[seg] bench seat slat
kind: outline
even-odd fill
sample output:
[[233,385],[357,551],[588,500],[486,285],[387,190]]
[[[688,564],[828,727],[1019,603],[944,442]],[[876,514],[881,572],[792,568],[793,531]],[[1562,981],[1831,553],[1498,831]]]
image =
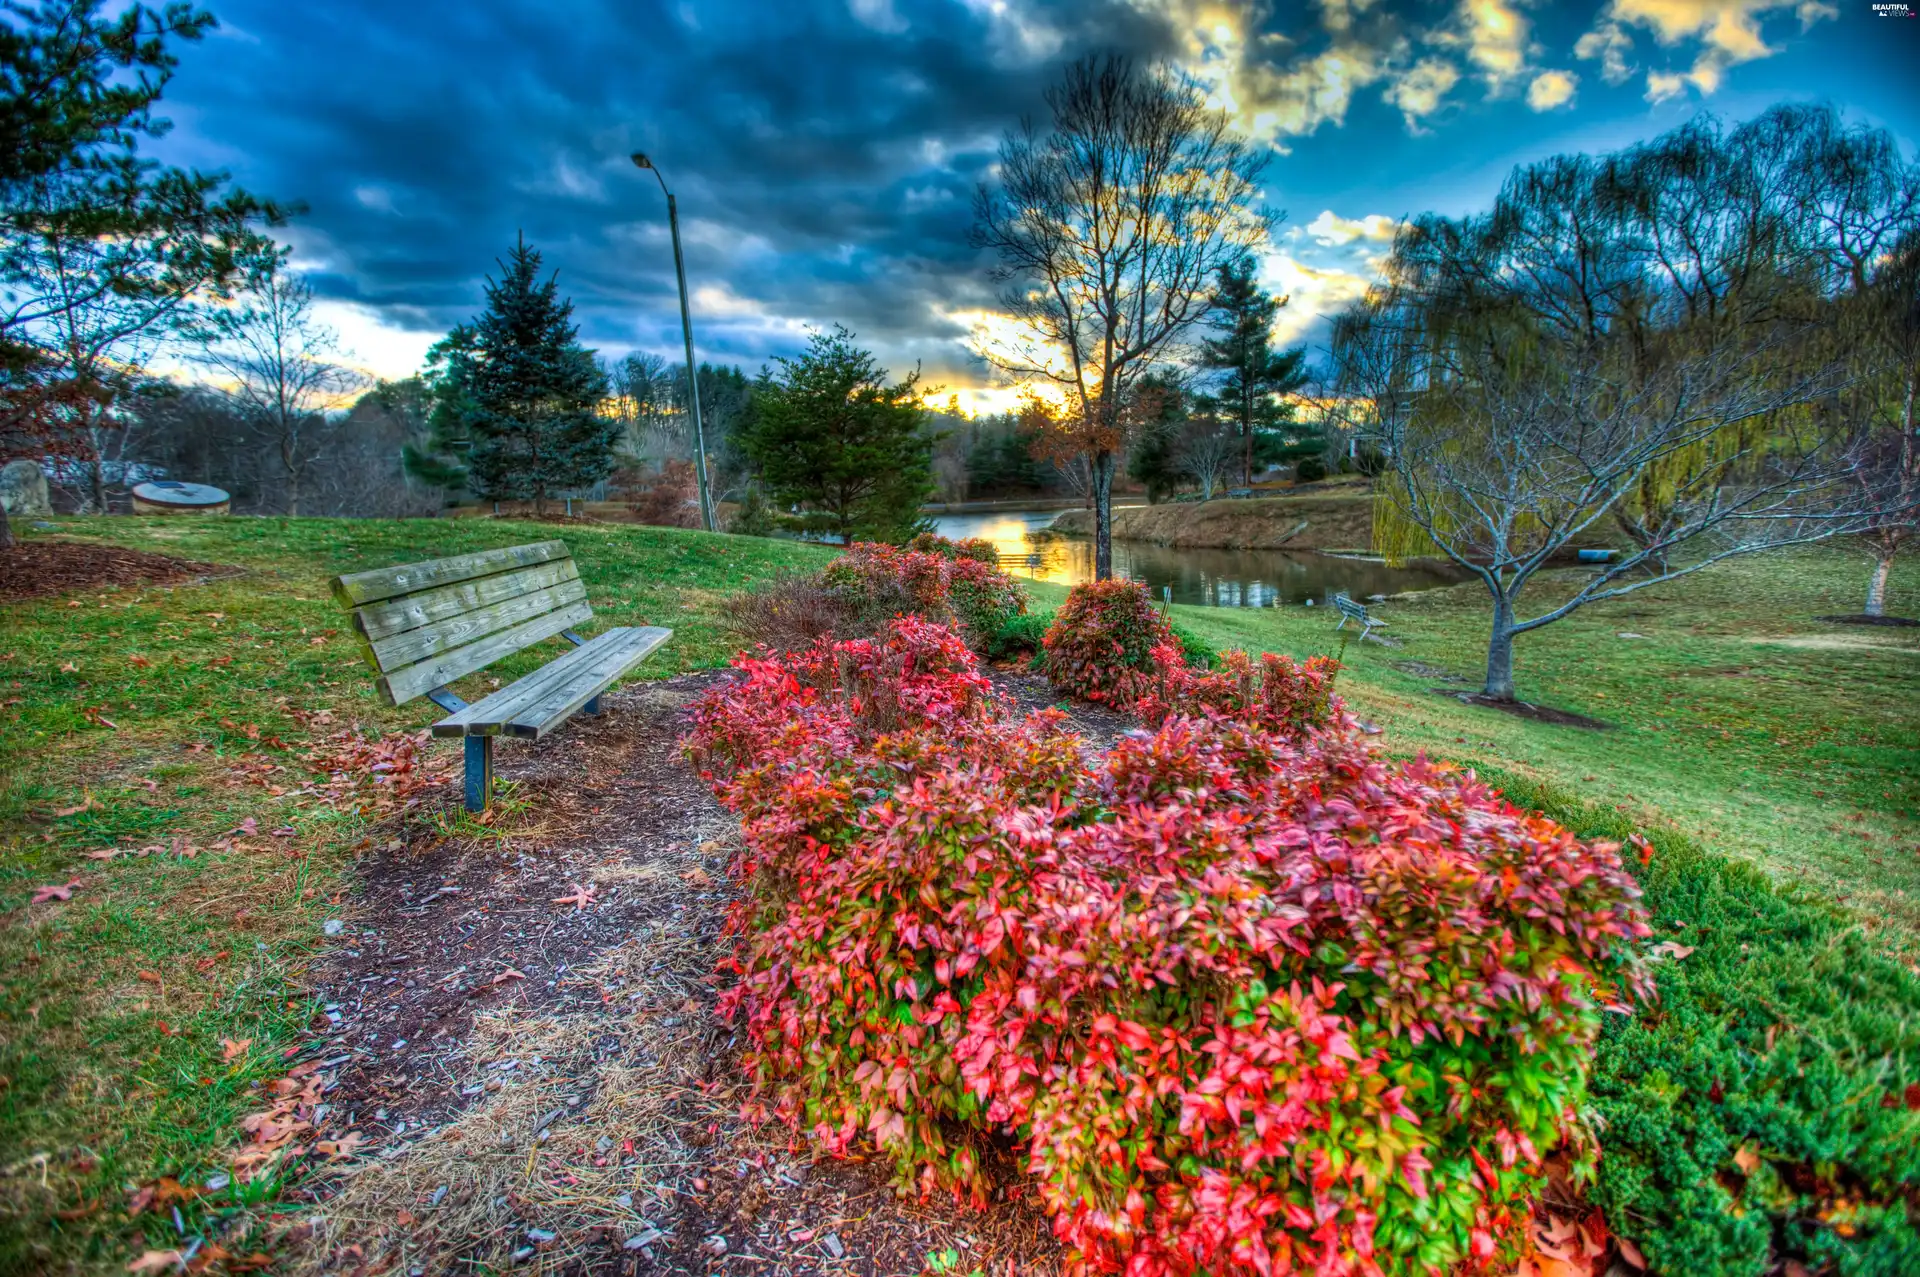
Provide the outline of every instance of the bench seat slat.
[[431,690],[486,667],[511,654],[573,626],[585,624],[593,615],[591,607],[583,600],[562,607],[409,666],[387,672],[377,682],[392,704],[402,704]]
[[594,657],[578,675],[547,690],[540,698],[516,713],[504,729],[506,733],[518,738],[536,740],[569,718],[668,639],[672,631],[657,627],[641,627],[628,631],[628,641]]
[[585,584],[574,578],[549,589],[523,594],[479,607],[452,617],[371,642],[366,648],[376,670],[400,669],[476,642],[488,635],[527,622],[568,605],[586,601]]
[[536,740],[563,722],[667,640],[672,631],[658,627],[616,628],[569,652],[525,678],[433,725],[435,736],[490,735],[502,734]]
[[433,724],[432,733],[438,737],[496,734],[504,712],[510,716],[514,707],[538,694],[540,690],[567,675],[569,667],[565,662],[581,659],[586,653],[599,651],[617,640],[623,630],[615,628],[593,638],[511,684],[498,690]]
[[570,558],[421,591],[360,606],[353,612],[355,628],[369,643],[460,616],[504,601],[580,579],[577,564]]
[[351,608],[442,586],[572,557],[564,542],[554,540],[477,552],[448,558],[399,565],[339,576],[331,582],[334,595],[344,607]]

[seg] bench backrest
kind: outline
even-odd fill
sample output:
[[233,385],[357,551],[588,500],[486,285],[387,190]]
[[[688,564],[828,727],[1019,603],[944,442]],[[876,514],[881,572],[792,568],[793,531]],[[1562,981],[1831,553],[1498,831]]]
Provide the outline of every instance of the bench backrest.
[[1367,611],[1364,605],[1359,604],[1343,593],[1334,595],[1334,602],[1337,608],[1344,614],[1348,616],[1363,619],[1367,618]]
[[333,596],[348,610],[368,661],[378,673],[377,685],[391,704],[399,705],[590,619],[593,615],[568,546],[556,540],[342,575],[332,581]]

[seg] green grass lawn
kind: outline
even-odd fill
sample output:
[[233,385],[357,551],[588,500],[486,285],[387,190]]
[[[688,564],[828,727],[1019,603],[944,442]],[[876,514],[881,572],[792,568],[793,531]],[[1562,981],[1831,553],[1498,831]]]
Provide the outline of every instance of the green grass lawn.
[[[189,1183],[215,1171],[309,1013],[301,969],[347,889],[346,868],[374,831],[365,817],[308,795],[299,754],[341,728],[420,729],[436,715],[428,702],[385,708],[325,582],[337,573],[560,535],[572,545],[601,625],[659,623],[677,632],[638,677],[722,664],[734,648],[722,625],[729,594],[780,569],[818,566],[831,552],[806,545],[638,527],[551,526],[497,521],[140,520],[63,518],[48,535],[87,538],[241,568],[244,574],[195,586],[134,588],[9,606],[0,637],[0,778],[0,1272],[30,1269],[50,1253],[81,1268],[121,1267],[144,1229],[155,1244],[173,1235],[170,1219],[124,1216],[127,1186],[174,1174]],[[1399,647],[1346,644],[1341,691],[1398,754],[1425,750],[1678,833],[1837,900],[1900,947],[1920,946],[1920,634],[1819,624],[1815,614],[1856,611],[1865,573],[1860,560],[1834,550],[1739,562],[1585,611],[1520,641],[1516,663],[1523,697],[1613,723],[1607,733],[1535,724],[1432,694],[1444,670],[1477,686],[1487,602],[1476,584],[1382,605]],[[1304,655],[1341,649],[1329,616],[1320,611],[1181,608],[1176,619],[1213,644]],[[565,650],[556,641],[461,684],[469,699]],[[1920,569],[1896,571],[1892,598],[1920,611]],[[35,888],[77,880],[70,902],[29,903]],[[88,860],[89,851],[162,847],[146,857]],[[243,774],[265,762],[287,768],[260,785]],[[214,845],[251,817],[262,835]],[[1065,591],[1036,586],[1036,606],[1055,607]]]
[[[371,831],[364,817],[299,793],[309,778],[298,757],[319,739],[353,725],[381,733],[422,727],[438,715],[429,701],[386,708],[326,582],[336,573],[558,536],[573,547],[601,626],[648,623],[673,627],[676,637],[635,674],[640,678],[723,664],[734,648],[721,629],[725,598],[780,568],[818,566],[830,552],[804,545],[647,528],[554,527],[492,521],[62,519],[48,535],[91,539],[244,569],[243,574],[198,585],[125,589],[9,605],[0,632],[0,778],[0,1272],[36,1271],[50,1260],[120,1269],[140,1227],[158,1244],[174,1232],[170,1221],[152,1212],[130,1227],[123,1212],[127,1186],[171,1174],[191,1184],[219,1170],[244,1114],[264,1107],[257,1088],[285,1071],[281,1055],[310,1016],[300,972],[346,888],[344,871]],[[566,650],[557,639],[457,685],[471,699]],[[29,903],[36,888],[77,881],[68,902]],[[260,833],[220,851],[213,844],[251,817]],[[163,851],[94,861],[87,853],[145,846]],[[270,764],[288,769],[254,784],[243,769]]]
[[[1516,641],[1516,676],[1521,698],[1611,723],[1606,733],[1538,724],[1434,694],[1436,668],[1480,687],[1489,608],[1477,582],[1391,601],[1376,607],[1400,647],[1346,643],[1341,690],[1358,714],[1381,725],[1394,753],[1424,752],[1545,783],[1648,822],[1666,823],[1706,847],[1749,859],[1782,881],[1801,882],[1848,906],[1869,925],[1892,924],[1896,944],[1920,935],[1920,630],[1832,625],[1814,616],[1857,612],[1867,570],[1861,557],[1838,550],[1817,549],[1722,563],[1695,576],[1587,608]],[[1305,655],[1341,651],[1334,617],[1317,608],[1247,610],[1175,607],[1176,620],[1214,645]],[[1897,568],[1889,596],[1910,614],[1920,612],[1920,566],[1908,560]],[[1539,581],[1534,605],[1570,589],[1573,573]],[[1036,603],[1054,607],[1065,591],[1040,586]]]

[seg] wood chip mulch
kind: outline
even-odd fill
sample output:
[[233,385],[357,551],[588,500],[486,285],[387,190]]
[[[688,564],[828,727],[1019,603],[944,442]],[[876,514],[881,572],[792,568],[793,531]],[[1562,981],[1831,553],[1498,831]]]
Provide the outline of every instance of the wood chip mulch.
[[[291,1195],[313,1222],[277,1239],[290,1273],[431,1273],[474,1263],[595,1274],[920,1274],[941,1261],[993,1276],[1056,1272],[1060,1252],[1010,1150],[990,1150],[1010,1194],[986,1211],[897,1197],[882,1166],[862,1161],[812,1161],[782,1127],[752,1127],[738,1116],[747,1092],[734,1029],[713,1013],[714,968],[728,945],[721,926],[735,891],[724,870],[738,827],[677,753],[687,707],[728,672],[690,674],[610,693],[606,715],[576,721],[533,747],[502,746],[498,772],[525,806],[491,838],[415,824],[377,841],[359,866],[360,885],[312,972],[319,1005],[307,1054],[327,1070],[328,1138],[350,1130],[363,1140],[344,1178],[313,1178]],[[995,671],[995,683],[1026,710],[1054,703],[1038,676]],[[1081,706],[1075,726],[1108,743],[1127,721]]]
[[84,591],[156,584],[174,584],[203,578],[236,574],[240,569],[103,544],[54,539],[22,541],[10,549],[0,549],[0,600],[19,601]]

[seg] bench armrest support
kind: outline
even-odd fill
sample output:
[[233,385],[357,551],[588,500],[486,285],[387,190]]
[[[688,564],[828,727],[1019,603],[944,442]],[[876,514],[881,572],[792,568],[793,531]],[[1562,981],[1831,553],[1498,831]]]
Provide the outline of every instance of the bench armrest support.
[[427,697],[436,705],[449,713],[455,713],[467,707],[468,703],[444,685],[426,692]]

